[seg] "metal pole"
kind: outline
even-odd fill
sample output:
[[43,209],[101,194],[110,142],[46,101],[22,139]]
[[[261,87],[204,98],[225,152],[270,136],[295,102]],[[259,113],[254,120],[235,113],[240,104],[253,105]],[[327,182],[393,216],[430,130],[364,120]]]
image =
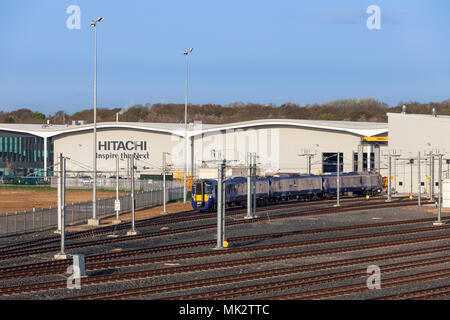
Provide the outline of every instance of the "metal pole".
[[47,170],[48,155],[47,138],[48,137],[44,137],[44,180],[47,181],[47,174],[48,168]]
[[439,156],[439,174],[438,172],[439,178],[439,188],[438,193],[439,191],[438,206],[439,210],[438,211],[438,217],[440,222],[441,220],[441,216],[442,198],[442,160],[443,156],[441,153]]
[[434,191],[434,183],[435,185],[434,178],[434,155],[431,151],[430,154],[430,199],[433,200],[434,200],[435,196]]
[[[191,137],[190,144],[191,142],[191,148],[190,146],[191,154],[191,174],[190,176],[192,181],[192,183],[195,178],[195,153],[194,146],[195,142],[194,137]],[[192,197],[192,191],[191,193],[191,199]]]
[[441,221],[441,217],[442,197],[442,159],[443,155],[441,153],[439,156],[439,168],[438,177],[439,181],[438,188],[438,221],[434,223],[434,225],[439,226],[443,225],[443,222]]
[[394,157],[394,164],[393,168],[394,174],[393,173],[394,179],[393,178],[394,183],[394,189],[396,192],[397,182],[397,159],[398,158]]
[[[120,204],[119,195],[119,170],[120,160],[118,155],[117,154],[116,163],[116,203]],[[121,222],[120,219],[119,212],[120,214],[120,209],[118,206],[116,209],[116,219],[115,223],[117,223],[117,224]]]
[[166,152],[163,152],[163,205],[164,211],[163,209],[163,214],[167,214],[166,205],[167,200],[166,199]]
[[62,179],[61,186],[61,206],[62,204],[61,213],[62,213],[61,220],[61,254],[64,255],[65,253],[65,228],[66,200],[65,194],[66,184],[66,158],[64,158],[62,154],[60,154],[60,158],[61,168],[61,181]]
[[54,258],[57,259],[65,259],[68,257],[65,253],[65,193],[66,181],[65,177],[66,173],[66,160],[61,153],[59,156],[60,169],[59,176],[60,174],[61,196],[61,237],[60,252],[56,254],[55,254]]
[[132,177],[131,184],[132,191],[131,189],[132,205],[132,230],[134,233],[135,229],[135,166],[134,168],[135,160],[135,156],[133,152],[131,160],[131,173]]
[[249,219],[252,218],[252,157],[250,151],[247,155],[248,174],[247,179],[247,215],[245,218]]
[[418,152],[418,194],[418,205],[420,208],[421,204],[421,162],[421,154],[422,153]]
[[340,152],[338,152],[337,155],[337,181],[336,186],[337,202],[335,206],[340,206]]
[[257,152],[253,153],[253,209],[252,207],[253,211],[252,217],[255,218],[256,218],[256,211],[257,203],[256,205],[257,199],[257,185],[256,187],[257,181],[257,157],[256,153]]
[[223,222],[224,208],[223,210],[224,204],[224,200],[223,196],[224,194],[223,190],[224,184],[223,185],[224,171],[223,173],[225,165],[224,162],[221,162],[218,167],[218,172],[217,195],[217,242],[216,249],[222,249],[223,247],[223,228],[224,226]]
[[311,175],[311,160],[312,156],[313,155],[309,154],[307,156],[308,161],[307,166],[308,166],[307,171],[308,169],[308,175]]
[[388,157],[388,197],[387,201],[392,201],[392,183],[391,181],[392,175],[391,171],[392,167],[392,157],[390,154]]
[[94,121],[93,134],[93,189],[92,212],[92,219],[87,223],[90,225],[98,225],[99,221],[97,218],[97,207],[96,198],[97,194],[96,190],[97,184],[97,157],[96,159],[97,151],[97,132],[96,128],[97,122],[96,116],[97,100],[97,25],[95,22],[94,27],[95,39],[94,62],[94,108],[93,113],[94,113],[93,117]]
[[97,29],[95,25],[94,29],[95,37],[95,41],[94,74],[94,107],[93,114],[94,112],[93,119],[94,117],[93,142],[93,219],[97,219],[96,212],[96,190],[97,168],[97,161],[96,157],[97,149],[97,141],[96,122],[96,118],[97,96]]
[[222,246],[224,246],[225,236],[225,220],[226,200],[226,181],[225,183],[226,175],[226,162],[227,161],[223,160],[222,165],[222,177],[223,175],[222,184],[222,212],[221,216],[222,222],[221,220],[222,229],[221,227],[222,233],[222,238],[221,236]]
[[[62,194],[61,185],[61,179],[62,179],[61,175],[58,175],[57,180],[58,205],[57,210],[57,216],[58,226],[56,231],[54,232],[58,233],[61,232],[61,192]],[[60,161],[59,165],[60,171],[60,173],[62,168],[62,164]],[[61,153],[60,156],[59,158],[61,158]]]
[[184,196],[183,198],[185,203],[187,200],[187,182],[188,162],[188,157],[187,152],[188,148],[187,139],[187,113],[188,93],[188,56],[189,54],[187,52],[186,57],[186,72],[185,93],[185,153],[184,151],[185,156],[184,177]]
[[133,153],[131,156],[131,162],[130,160],[131,166],[131,207],[132,219],[131,223],[132,229],[126,234],[129,235],[137,235],[137,231],[135,229],[135,179],[134,174],[135,170],[134,163],[135,154]]

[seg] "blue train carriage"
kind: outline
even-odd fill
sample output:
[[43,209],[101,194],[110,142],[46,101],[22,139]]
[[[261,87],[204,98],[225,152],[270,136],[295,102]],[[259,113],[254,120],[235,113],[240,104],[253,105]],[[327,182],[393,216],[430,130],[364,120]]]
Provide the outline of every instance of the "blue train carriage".
[[281,176],[272,178],[270,198],[275,202],[292,200],[296,199],[300,201],[316,200],[321,197],[322,191],[322,178],[318,176],[288,175],[290,176]]
[[247,200],[247,182],[246,178],[240,177],[234,178],[229,178],[225,180],[225,203],[226,207],[232,207],[240,205]]
[[325,199],[331,199],[335,197],[337,193],[337,175],[335,174],[327,174],[321,176],[322,184],[322,198]]
[[[206,211],[215,211],[217,207],[217,181],[213,179],[201,179],[194,182],[192,190],[192,206],[195,210]],[[225,180],[225,203],[226,207],[247,206],[247,179],[242,177],[235,177],[233,178],[229,178]],[[258,177],[256,180],[257,205],[265,204],[270,202],[270,178]]]
[[367,194],[371,194],[372,195],[381,193],[383,189],[382,178],[380,174],[372,173],[368,173],[366,176],[366,184]]
[[[225,195],[227,207],[237,207],[241,206],[246,207],[247,205],[247,177],[236,177],[234,178],[228,179],[225,181],[226,189],[226,195]],[[264,177],[256,177],[256,200],[258,206],[266,204],[270,202],[270,185],[271,183],[270,178]]]
[[192,186],[192,201],[191,199],[192,206],[195,210],[206,211],[210,211],[214,210],[216,203],[216,197],[217,181],[213,179],[198,179],[200,180],[195,180]]
[[[340,180],[341,188],[340,190],[341,194],[364,195],[372,195],[380,193],[382,190],[382,179],[379,174],[371,173],[344,173],[340,175]],[[324,198],[329,199],[334,198],[337,194],[337,174],[331,174],[329,175],[323,175],[323,182]]]
[[341,193],[351,195],[356,195],[360,196],[365,194],[367,193],[367,189],[364,185],[365,177],[368,174],[360,173],[345,173],[340,176],[341,182]]

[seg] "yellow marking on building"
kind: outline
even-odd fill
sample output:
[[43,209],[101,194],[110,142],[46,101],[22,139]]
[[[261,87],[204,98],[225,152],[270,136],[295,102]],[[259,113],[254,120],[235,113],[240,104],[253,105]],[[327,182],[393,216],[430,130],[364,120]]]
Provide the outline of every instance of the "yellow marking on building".
[[388,137],[364,137],[362,140],[364,141],[371,142],[388,142]]

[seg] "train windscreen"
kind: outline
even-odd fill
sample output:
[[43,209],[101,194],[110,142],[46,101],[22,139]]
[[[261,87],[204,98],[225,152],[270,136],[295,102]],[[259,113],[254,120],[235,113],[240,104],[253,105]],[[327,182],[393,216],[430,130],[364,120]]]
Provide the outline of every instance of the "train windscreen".
[[202,192],[202,182],[196,182],[194,185],[193,194],[200,194],[201,196]]

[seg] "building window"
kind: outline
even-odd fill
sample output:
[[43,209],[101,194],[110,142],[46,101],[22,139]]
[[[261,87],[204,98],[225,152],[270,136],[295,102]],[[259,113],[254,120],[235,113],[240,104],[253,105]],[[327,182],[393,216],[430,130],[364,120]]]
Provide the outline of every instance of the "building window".
[[[336,173],[337,171],[337,153],[323,153],[322,156],[322,160],[323,168],[322,172],[325,173]],[[344,167],[343,158],[343,153],[339,153],[340,167],[340,172],[343,172],[343,165]]]
[[[370,153],[370,166],[371,170],[369,171],[374,171],[375,169],[375,155],[374,153]],[[363,169],[364,171],[368,171],[368,165],[367,156],[367,152],[364,152],[363,155]]]
[[[358,161],[359,159],[358,154],[356,151],[353,156],[353,171],[356,172],[358,171]],[[362,155],[363,155],[363,166],[362,170],[364,171],[368,171],[368,167],[367,154],[365,151]],[[375,169],[375,153],[371,153],[370,156],[370,163],[371,171],[374,171]]]

